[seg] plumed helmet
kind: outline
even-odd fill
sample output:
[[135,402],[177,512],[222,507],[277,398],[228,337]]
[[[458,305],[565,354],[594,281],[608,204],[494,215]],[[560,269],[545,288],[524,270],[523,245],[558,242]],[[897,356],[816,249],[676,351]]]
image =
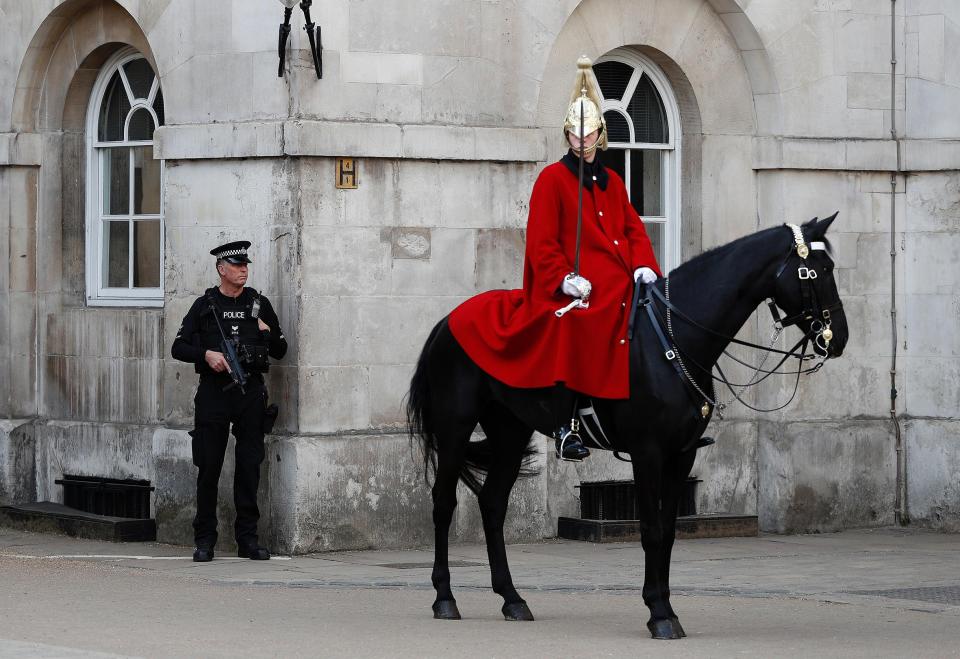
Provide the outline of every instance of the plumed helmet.
[[578,70],[575,83],[568,106],[564,123],[564,135],[571,131],[575,136],[580,137],[581,123],[581,111],[583,116],[583,134],[588,135],[599,128],[600,134],[595,146],[587,149],[588,153],[597,147],[604,151],[607,147],[607,134],[606,127],[601,110],[601,102],[597,83],[592,70],[592,62],[587,56],[581,56],[577,62]]

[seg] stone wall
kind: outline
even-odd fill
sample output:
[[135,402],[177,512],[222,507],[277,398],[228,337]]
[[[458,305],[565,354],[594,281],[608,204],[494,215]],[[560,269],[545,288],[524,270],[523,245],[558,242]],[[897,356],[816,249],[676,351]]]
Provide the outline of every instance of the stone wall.
[[[264,536],[285,552],[431,543],[428,493],[403,433],[402,397],[423,341],[433,324],[464,298],[484,289],[519,286],[529,189],[541,167],[564,151],[558,127],[577,57],[631,48],[658,64],[679,104],[684,258],[763,227],[841,212],[830,234],[851,334],[845,356],[802,383],[796,401],[783,412],[758,415],[736,404],[708,432],[719,441],[697,458],[700,510],[756,513],[765,531],[790,532],[892,523],[896,481],[894,429],[889,419],[891,203],[896,211],[898,412],[906,448],[908,513],[914,521],[942,529],[960,529],[958,414],[960,367],[957,246],[960,211],[960,138],[954,118],[960,80],[952,63],[960,54],[960,10],[952,0],[901,0],[894,5],[895,110],[891,112],[889,0],[427,0],[416,3],[337,0],[315,4],[313,15],[324,31],[324,80],[316,80],[297,11],[285,78],[275,76],[279,4],[253,0],[214,4],[181,0],[0,0],[0,402],[0,501],[59,497],[53,481],[65,468],[103,476],[149,478],[157,487],[154,506],[163,539],[189,542],[193,475],[187,432],[192,423],[193,368],[168,356],[181,316],[216,276],[206,251],[218,243],[246,237],[253,242],[252,285],[271,297],[290,343],[289,355],[270,372],[271,395],[282,407],[263,477]],[[121,43],[140,49],[160,73],[167,125],[156,133],[156,156],[165,159],[165,297],[163,309],[101,309],[84,305],[84,120],[89,92],[101,61]],[[601,454],[576,467],[542,454],[542,474],[519,485],[507,531],[512,540],[551,536],[559,515],[576,514],[579,481],[629,477],[630,467]],[[476,504],[464,496],[452,534],[462,540],[479,538]],[[772,408],[788,398],[793,386],[784,379],[747,395],[752,404]],[[357,158],[359,189],[333,188],[336,156]],[[765,341],[769,322],[760,313],[743,335]],[[230,460],[223,476],[225,538],[229,539]]]

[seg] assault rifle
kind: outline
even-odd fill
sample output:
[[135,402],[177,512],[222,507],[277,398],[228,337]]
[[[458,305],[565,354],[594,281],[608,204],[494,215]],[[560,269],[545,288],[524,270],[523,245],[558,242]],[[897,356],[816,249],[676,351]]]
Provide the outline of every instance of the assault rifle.
[[219,316],[219,311],[211,295],[209,301],[210,307],[221,336],[221,351],[227,361],[232,382],[225,387],[223,391],[227,391],[235,386],[239,387],[242,394],[245,394],[245,387],[247,383],[248,376],[242,365],[238,352],[238,348],[243,349],[236,340],[227,337],[221,324]]

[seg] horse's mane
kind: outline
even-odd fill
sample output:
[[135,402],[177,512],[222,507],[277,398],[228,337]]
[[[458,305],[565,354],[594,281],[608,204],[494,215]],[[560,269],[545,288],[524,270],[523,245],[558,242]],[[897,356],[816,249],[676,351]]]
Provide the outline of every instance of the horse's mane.
[[[733,250],[753,244],[758,244],[771,238],[776,233],[782,233],[785,239],[784,225],[777,225],[741,237],[722,245],[712,248],[693,257],[679,266],[672,272],[670,276],[681,275],[691,272],[699,272],[721,260],[728,258]],[[801,225],[808,241],[811,239],[807,231],[815,224],[816,218]],[[832,253],[832,248],[826,236],[817,238],[826,243],[827,250]]]

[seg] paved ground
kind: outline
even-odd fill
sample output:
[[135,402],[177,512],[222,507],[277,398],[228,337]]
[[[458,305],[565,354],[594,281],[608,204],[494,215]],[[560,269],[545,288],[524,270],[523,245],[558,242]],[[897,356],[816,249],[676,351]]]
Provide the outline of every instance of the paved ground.
[[464,544],[453,548],[455,591],[465,620],[454,622],[432,620],[429,550],[326,553],[265,562],[220,558],[209,564],[192,564],[187,548],[153,544],[112,544],[0,530],[0,657],[199,656],[435,657],[728,656],[777,657],[960,657],[960,537],[914,530],[880,529],[820,535],[679,541],[673,555],[674,604],[689,638],[668,642],[651,640],[645,629],[646,611],[641,602],[642,551],[637,543],[604,545],[559,541],[509,547],[514,578],[538,620],[532,623],[506,623],[498,612],[502,601],[489,590],[484,547]]

